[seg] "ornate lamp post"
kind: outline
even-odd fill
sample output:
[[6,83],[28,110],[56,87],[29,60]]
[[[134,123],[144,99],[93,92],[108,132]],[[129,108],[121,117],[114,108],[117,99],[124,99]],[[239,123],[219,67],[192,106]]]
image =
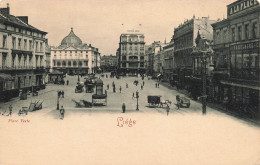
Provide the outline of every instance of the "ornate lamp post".
[[140,92],[136,91],[136,95],[137,101],[136,111],[139,111],[139,107],[138,103],[139,93]]
[[205,115],[206,113],[206,98],[207,100],[206,87],[207,77],[206,68],[208,56],[210,52],[206,51],[200,51],[202,52],[202,56],[200,56],[202,67],[201,71],[202,79],[202,97],[201,95],[202,103],[202,114]]

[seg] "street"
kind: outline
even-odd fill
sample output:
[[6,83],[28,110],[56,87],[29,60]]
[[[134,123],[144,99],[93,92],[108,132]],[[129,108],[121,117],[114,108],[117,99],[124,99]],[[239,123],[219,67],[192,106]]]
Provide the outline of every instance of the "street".
[[[75,108],[75,104],[71,99],[78,100],[83,99],[91,101],[91,93],[74,93],[75,85],[77,81],[77,77],[67,76],[66,80],[70,81],[69,85],[58,85],[48,84],[45,90],[39,91],[39,96],[29,96],[27,100],[20,100],[16,98],[0,105],[2,113],[11,103],[13,107],[13,112],[12,116],[7,116],[1,115],[0,120],[0,126],[1,134],[6,136],[0,136],[0,148],[6,148],[0,152],[0,162],[5,162],[1,164],[47,164],[91,164],[190,164],[231,164],[242,165],[246,164],[253,165],[259,163],[260,159],[259,155],[260,148],[255,146],[260,146],[259,135],[260,135],[259,126],[247,122],[207,107],[207,115],[202,115],[200,103],[191,100],[191,104],[190,108],[182,108],[177,111],[175,96],[180,93],[174,90],[169,89],[162,85],[158,88],[155,88],[156,81],[144,79],[145,83],[142,91],[140,85],[142,82],[141,78],[133,77],[124,77],[119,79],[103,78],[105,90],[109,83],[108,98],[108,105],[103,107],[83,108]],[[169,114],[167,117],[166,108],[147,108],[147,95],[161,95],[163,99],[172,101]],[[36,100],[44,99],[42,110],[31,112],[26,115],[17,116],[17,112],[21,107],[30,105],[31,100]],[[59,113],[56,109],[57,105],[57,90],[64,90],[66,96],[60,100],[60,105],[63,105],[65,109],[65,116],[64,120],[60,120]],[[136,111],[136,99],[131,96],[137,89],[139,92],[139,111]],[[116,85],[116,93],[112,93],[112,85],[113,80]],[[122,103],[126,103],[126,113],[122,113]],[[134,86],[133,80],[139,80],[139,86]],[[122,93],[118,92],[121,85]],[[126,83],[128,83],[129,88],[126,88]],[[82,76],[81,81],[85,80]]]

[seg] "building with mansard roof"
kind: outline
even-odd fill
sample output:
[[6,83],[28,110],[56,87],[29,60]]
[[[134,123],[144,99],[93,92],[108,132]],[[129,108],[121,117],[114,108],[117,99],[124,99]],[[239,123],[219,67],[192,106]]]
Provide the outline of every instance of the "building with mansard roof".
[[46,55],[45,46],[47,41],[45,37],[47,33],[34,27],[28,23],[28,16],[17,16],[11,15],[10,10],[9,3],[6,8],[0,8],[0,99],[8,99],[19,95],[19,90],[30,90],[43,88],[45,87],[44,83],[46,62]]
[[258,0],[237,0],[232,3],[227,5],[227,18],[212,24],[213,28],[213,37],[214,61],[215,67],[213,75],[214,85],[213,89],[214,91],[213,95],[214,101],[222,103],[224,102],[228,102],[228,109],[232,109],[238,111],[242,108],[254,117],[258,117],[260,120],[260,83],[260,31],[260,6]]
[[64,72],[62,73],[75,74],[87,74],[96,73],[98,69],[99,67],[100,69],[100,54],[97,48],[94,47],[90,44],[83,43],[81,39],[74,33],[73,29],[72,27],[70,32],[67,36],[63,38],[60,45],[51,49],[51,60],[50,62],[52,71],[53,70],[58,70]]

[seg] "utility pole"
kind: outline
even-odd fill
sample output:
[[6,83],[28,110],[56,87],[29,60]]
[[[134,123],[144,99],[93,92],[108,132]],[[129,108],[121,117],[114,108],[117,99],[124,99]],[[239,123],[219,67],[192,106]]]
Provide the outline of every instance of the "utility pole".
[[138,103],[139,93],[140,92],[136,91],[136,95],[137,101],[136,111],[139,111],[139,107]]
[[205,115],[206,113],[206,101],[207,97],[206,94],[206,83],[207,79],[206,72],[206,67],[207,59],[206,52],[202,52],[203,54],[201,58],[202,64],[202,68],[203,66],[202,71],[202,96],[203,94],[202,99],[202,114]]

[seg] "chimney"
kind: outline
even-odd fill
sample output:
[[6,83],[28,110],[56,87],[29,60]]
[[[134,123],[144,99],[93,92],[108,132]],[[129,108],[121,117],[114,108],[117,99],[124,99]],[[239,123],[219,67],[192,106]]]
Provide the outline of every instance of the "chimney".
[[0,12],[6,17],[9,17],[10,13],[9,3],[7,3],[7,8],[0,8]]
[[28,16],[17,16],[17,18],[18,18],[25,23],[28,24]]

